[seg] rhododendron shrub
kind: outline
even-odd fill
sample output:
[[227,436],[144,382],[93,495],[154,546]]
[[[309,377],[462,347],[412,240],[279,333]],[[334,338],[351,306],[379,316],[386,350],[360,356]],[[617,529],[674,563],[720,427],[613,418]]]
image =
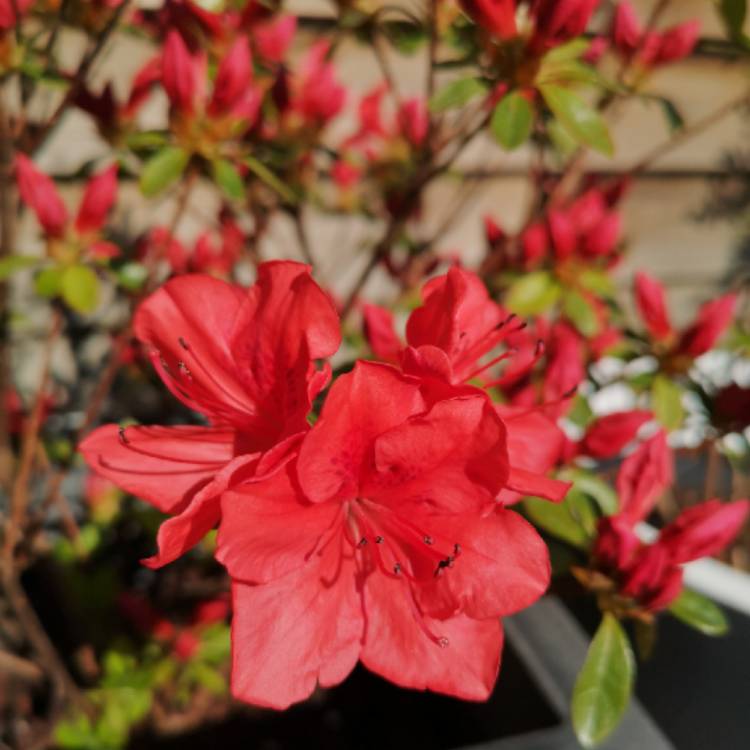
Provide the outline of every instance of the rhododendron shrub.
[[[0,585],[0,712],[0,746],[113,750],[215,724],[243,704],[282,711],[305,700],[325,710],[336,691],[357,690],[350,673],[363,668],[396,686],[476,702],[488,701],[503,673],[504,621],[548,595],[595,606],[602,618],[571,699],[571,725],[584,746],[598,744],[619,724],[635,681],[634,650],[644,661],[662,619],[671,616],[709,636],[725,633],[728,621],[690,566],[709,555],[743,566],[749,504],[741,495],[750,464],[750,434],[744,294],[739,279],[701,293],[687,316],[657,270],[628,266],[629,243],[640,230],[627,205],[652,163],[747,102],[747,94],[696,121],[684,116],[660,77],[696,52],[721,46],[741,65],[747,54],[745,2],[716,3],[727,38],[717,46],[676,3],[654,2],[651,9],[595,0],[434,0],[410,9],[344,2],[326,19],[299,18],[279,3],[103,0],[86,3],[0,0]],[[627,129],[612,128],[627,101],[665,114],[665,141],[650,121],[645,158],[621,157]],[[472,214],[472,190],[522,163],[525,185],[516,208],[496,202]],[[446,240],[459,221],[482,240]],[[697,452],[700,483],[682,486]]]

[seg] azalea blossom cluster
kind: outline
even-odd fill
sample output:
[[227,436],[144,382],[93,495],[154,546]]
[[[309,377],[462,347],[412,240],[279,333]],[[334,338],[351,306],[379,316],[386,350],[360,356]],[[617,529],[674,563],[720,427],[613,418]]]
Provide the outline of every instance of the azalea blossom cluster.
[[357,661],[403,686],[440,691],[475,700],[488,697],[498,672],[502,642],[501,618],[529,605],[544,592],[549,581],[549,558],[540,536],[509,504],[528,493],[560,502],[569,484],[544,476],[553,461],[557,428],[543,413],[495,407],[484,389],[468,383],[497,362],[481,360],[504,341],[514,327],[474,275],[455,269],[430,283],[408,324],[408,343],[399,354],[400,366],[359,361],[329,389],[313,427],[308,422],[314,400],[330,382],[330,364],[314,365],[334,354],[341,340],[336,309],[305,266],[288,261],[260,265],[257,283],[247,291],[206,276],[186,276],[170,281],[142,304],[136,315],[136,333],[170,392],[211,421],[207,427],[100,427],[80,447],[95,471],[171,515],[159,531],[159,553],[145,563],[154,568],[177,559],[218,523],[217,557],[233,580],[233,690],[238,697],[257,704],[283,708],[345,678]]

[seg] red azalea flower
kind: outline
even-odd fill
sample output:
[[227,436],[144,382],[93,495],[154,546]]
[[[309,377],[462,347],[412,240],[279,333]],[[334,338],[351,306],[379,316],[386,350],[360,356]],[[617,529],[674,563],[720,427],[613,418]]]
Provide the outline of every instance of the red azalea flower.
[[300,432],[305,432],[311,402],[330,379],[330,366],[316,371],[313,361],[334,354],[340,343],[338,318],[329,297],[312,280],[308,266],[281,260],[260,265],[258,281],[249,291],[208,276],[189,275],[172,279],[145,301],[135,315],[136,337],[150,349],[151,359],[165,384],[180,401],[208,418],[212,426],[132,427],[123,430],[112,424],[96,429],[79,447],[89,464],[99,473],[173,517],[159,531],[159,554],[148,563],[155,567],[170,562],[194,545],[218,521],[219,495],[238,473],[263,475],[288,458]]
[[546,547],[531,526],[518,515],[495,504],[495,497],[509,476],[505,427],[482,394],[447,399],[426,411],[418,383],[389,366],[359,362],[353,372],[338,379],[328,395],[320,419],[302,442],[298,459],[264,482],[224,494],[217,554],[233,578],[233,692],[240,700],[281,709],[310,695],[317,683],[328,687],[343,680],[357,662],[404,687],[435,690],[475,701],[487,698],[497,675],[502,638],[500,617],[529,605],[544,592],[550,575]]
[[297,18],[292,15],[280,15],[254,26],[251,38],[257,52],[266,62],[279,63],[283,61],[292,42],[297,26]]
[[681,333],[673,328],[667,312],[664,286],[644,272],[637,272],[635,279],[635,294],[638,311],[652,339],[665,349],[666,356],[696,358],[712,349],[733,321],[738,295],[734,293],[727,294],[705,304],[701,307],[694,323]]
[[337,80],[334,66],[327,59],[331,44],[326,40],[320,40],[312,45],[303,59],[298,71],[292,80],[291,92],[292,96],[291,109],[316,126],[324,124],[338,114],[344,106],[346,98],[346,89]]

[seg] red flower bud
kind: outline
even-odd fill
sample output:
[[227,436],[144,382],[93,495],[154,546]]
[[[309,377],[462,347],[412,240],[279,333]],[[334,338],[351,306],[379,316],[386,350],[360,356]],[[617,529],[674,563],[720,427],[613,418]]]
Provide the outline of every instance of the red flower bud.
[[478,25],[497,38],[503,40],[517,36],[517,30],[515,17],[516,13],[516,0],[459,0],[465,13]]
[[543,222],[538,222],[530,225],[522,232],[521,240],[524,260],[527,267],[532,267],[538,264],[544,257],[547,253],[549,248],[549,240],[547,228]]
[[637,272],[635,279],[635,294],[638,311],[650,334],[655,340],[660,341],[670,338],[674,333],[669,318],[666,306],[664,287],[656,280],[644,272]]
[[118,165],[114,164],[89,180],[75,220],[75,230],[81,234],[100,230],[104,224],[108,213],[115,202],[117,189],[117,177]]
[[215,80],[212,97],[209,107],[209,114],[214,115],[224,114],[231,110],[243,96],[252,83],[252,60],[249,44],[246,37],[240,36],[220,63]]
[[618,4],[614,15],[612,31],[612,36],[615,47],[622,53],[627,54],[631,54],[639,45],[643,32],[642,27],[638,19],[635,9],[629,0],[624,0]]
[[570,216],[565,212],[553,209],[549,213],[548,220],[549,228],[552,239],[552,244],[555,255],[558,260],[564,260],[570,257],[574,252],[577,246],[578,239],[574,224]]
[[174,30],[170,30],[165,41],[162,59],[162,83],[173,107],[183,114],[192,114],[199,84],[196,78],[196,64],[180,34]]
[[724,503],[717,499],[713,499],[685,511],[671,524],[661,532],[660,542],[670,554],[675,563],[683,563],[717,553],[731,542],[743,526],[750,512],[750,501],[746,500]]
[[694,324],[682,334],[678,347],[680,353],[693,357],[697,357],[712,349],[731,324],[734,318],[737,300],[737,295],[733,293],[725,295],[702,306]]
[[581,453],[596,458],[608,458],[617,455],[629,443],[635,439],[639,429],[654,417],[651,412],[643,410],[630,411],[614,413],[601,417],[590,426],[582,442]]
[[45,232],[52,237],[59,237],[63,235],[68,221],[67,210],[59,195],[52,179],[38,169],[30,159],[19,152],[15,158],[16,176],[19,192],[23,201],[34,211]]
[[297,23],[296,17],[292,15],[282,15],[254,27],[252,35],[253,41],[260,56],[266,61],[278,63],[283,60],[295,34]]
[[683,23],[665,32],[661,36],[658,53],[654,62],[659,65],[680,60],[690,55],[697,44],[700,32],[700,22],[696,20]]

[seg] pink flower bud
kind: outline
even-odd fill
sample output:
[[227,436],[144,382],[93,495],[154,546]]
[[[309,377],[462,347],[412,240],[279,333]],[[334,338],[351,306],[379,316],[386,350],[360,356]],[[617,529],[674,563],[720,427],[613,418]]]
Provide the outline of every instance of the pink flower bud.
[[292,15],[283,15],[258,25],[253,29],[252,38],[260,57],[269,62],[278,63],[283,61],[295,34],[297,23],[296,17]]
[[674,333],[669,318],[666,305],[664,287],[656,280],[644,272],[637,272],[635,280],[635,292],[637,309],[650,334],[655,340],[660,341],[670,338]]
[[693,357],[697,357],[712,349],[731,324],[734,318],[737,300],[737,295],[733,293],[725,295],[702,306],[694,324],[683,333],[677,348],[680,353]]
[[465,13],[479,26],[497,38],[503,40],[515,37],[517,33],[515,16],[516,12],[516,0],[459,0]]
[[548,221],[552,244],[555,255],[558,260],[564,260],[570,257],[574,253],[577,246],[578,239],[574,224],[571,218],[567,212],[552,209],[549,213]]
[[189,114],[193,112],[199,82],[196,79],[196,67],[195,62],[180,34],[174,30],[170,30],[165,41],[162,59],[162,83],[173,107],[183,114]]
[[690,55],[697,44],[700,32],[700,22],[696,20],[683,23],[663,33],[661,37],[658,53],[654,62],[659,65],[680,60]]
[[209,113],[213,115],[226,114],[241,99],[252,83],[252,58],[247,37],[241,36],[235,42],[229,51],[220,63],[215,80],[212,98],[209,107]]
[[413,97],[402,102],[398,115],[398,120],[401,131],[405,137],[413,146],[418,147],[422,145],[427,135],[429,127],[429,116],[425,100],[420,97]]
[[612,31],[612,38],[615,46],[622,54],[630,54],[638,48],[643,32],[642,27],[638,19],[635,9],[629,0],[624,0],[617,5],[614,17]]

